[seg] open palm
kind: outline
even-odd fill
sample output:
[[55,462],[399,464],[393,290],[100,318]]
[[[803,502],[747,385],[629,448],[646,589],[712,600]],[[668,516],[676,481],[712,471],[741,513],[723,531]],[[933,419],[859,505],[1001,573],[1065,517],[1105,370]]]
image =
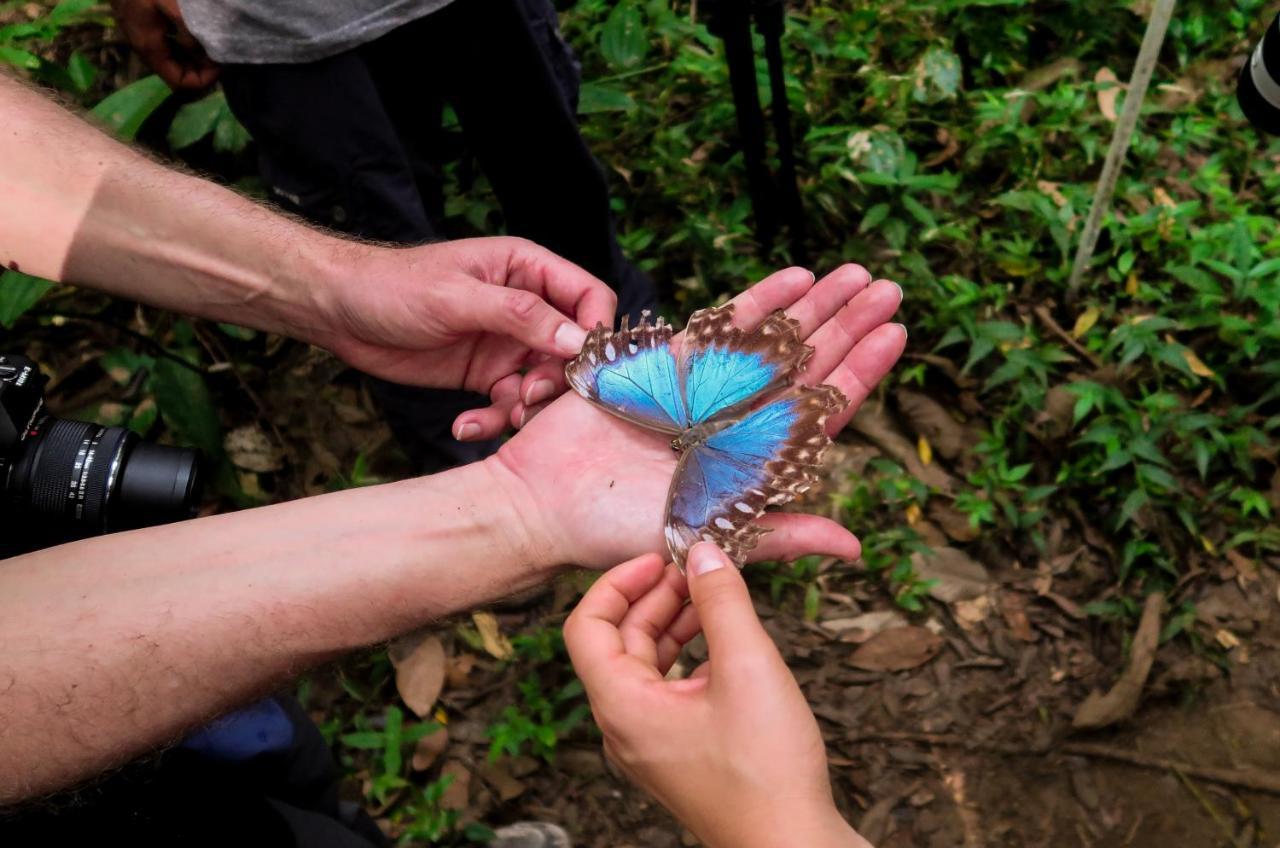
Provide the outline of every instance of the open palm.
[[[568,392],[531,417],[519,408],[512,415],[529,419],[523,430],[503,446],[497,457],[523,484],[559,561],[589,567],[606,567],[647,552],[666,554],[662,524],[667,494],[678,458],[666,436],[638,427],[597,408]],[[814,284],[811,273],[793,267],[770,276],[735,299],[735,324],[748,329],[779,307],[801,324],[801,337],[816,350],[800,379],[805,384],[827,383],[839,389],[851,401],[847,409],[828,420],[830,434],[842,428],[869,393],[898,360],[907,337],[901,325],[887,324],[901,302],[901,288],[886,280],[872,284],[865,269],[846,264]],[[798,513],[776,513],[760,519],[773,530],[753,553],[753,559],[790,558],[810,553],[827,553],[848,558],[859,556],[858,542],[844,527],[827,519]]]

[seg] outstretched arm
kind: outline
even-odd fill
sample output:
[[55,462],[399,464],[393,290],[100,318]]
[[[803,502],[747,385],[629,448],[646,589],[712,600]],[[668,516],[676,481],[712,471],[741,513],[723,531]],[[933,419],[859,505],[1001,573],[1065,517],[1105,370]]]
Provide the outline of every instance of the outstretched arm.
[[543,535],[513,498],[510,476],[498,463],[480,463],[434,476],[73,543],[0,562],[0,776],[0,805],[59,789],[179,738],[185,731],[280,684],[309,667],[350,650],[385,640],[434,619],[544,582],[554,571]]
[[[179,312],[279,333],[327,348],[356,367],[395,382],[447,388],[464,388],[490,395],[495,406],[462,414],[453,432],[470,439],[491,438],[503,430],[519,394],[522,369],[548,356],[553,363],[578,353],[587,328],[613,320],[616,298],[607,286],[577,266],[529,242],[513,238],[476,239],[408,248],[390,248],[342,240],[283,216],[215,184],[162,166],[116,141],[12,78],[0,75],[0,266],[46,278],[73,283]],[[544,399],[565,386],[560,378],[543,390]]]

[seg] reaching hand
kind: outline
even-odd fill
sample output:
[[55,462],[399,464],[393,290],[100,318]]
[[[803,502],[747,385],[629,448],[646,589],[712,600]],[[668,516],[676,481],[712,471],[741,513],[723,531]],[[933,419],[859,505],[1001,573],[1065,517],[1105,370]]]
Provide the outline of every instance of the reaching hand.
[[[646,555],[610,570],[593,585],[564,625],[565,641],[602,733],[606,756],[633,781],[663,804],[710,848],[762,848],[766,846],[867,846],[840,816],[833,803],[823,739],[803,693],[756,616],[743,577],[715,545],[702,542],[690,550],[688,580],[656,556]],[[664,679],[682,649],[700,630],[706,635],[709,659],[684,680]]]
[[478,238],[404,249],[374,249],[353,245],[349,278],[317,296],[323,325],[310,339],[362,370],[399,383],[446,388],[464,388],[491,396],[492,406],[463,413],[454,423],[453,434],[461,440],[489,439],[502,432],[520,398],[521,370],[537,363],[550,377],[542,388],[545,399],[564,390],[563,361],[579,352],[588,329],[599,322],[612,324],[617,298],[605,284],[576,265],[528,241],[515,238]]
[[153,70],[173,89],[201,90],[213,84],[219,74],[218,66],[208,57],[203,48],[187,28],[177,0],[111,0],[112,11],[127,40]]
[[[526,504],[532,544],[554,561],[601,569],[643,553],[666,553],[662,524],[667,493],[678,458],[666,437],[625,422],[569,392],[542,409],[525,405],[542,380],[554,380],[553,364],[538,365],[525,376],[520,402],[511,410],[513,424],[525,419],[524,429],[501,448],[495,459],[519,482],[515,502]],[[846,264],[815,284],[809,271],[793,267],[770,276],[734,299],[736,324],[750,329],[779,307],[801,324],[800,334],[815,351],[800,379],[804,384],[831,384],[850,400],[848,408],[827,420],[830,434],[838,432],[899,358],[907,340],[903,326],[888,323],[901,301],[901,288],[888,281],[871,282],[865,269]],[[854,560],[861,552],[856,538],[840,524],[825,518],[799,513],[777,513],[765,515],[760,522],[773,530],[752,553],[752,559],[789,559],[811,553],[827,553]]]

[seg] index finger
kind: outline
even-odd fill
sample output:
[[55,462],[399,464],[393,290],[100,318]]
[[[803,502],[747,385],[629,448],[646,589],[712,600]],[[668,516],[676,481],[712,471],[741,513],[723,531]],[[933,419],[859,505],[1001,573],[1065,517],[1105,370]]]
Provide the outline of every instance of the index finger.
[[588,591],[565,623],[563,630],[566,646],[575,669],[590,694],[617,682],[617,662],[634,661],[640,675],[661,679],[655,667],[648,666],[627,654],[620,627],[632,605],[646,594],[662,577],[665,568],[662,558],[655,554],[647,554],[615,567],[602,575]]
[[537,293],[585,329],[591,329],[598,323],[612,328],[617,304],[616,294],[608,285],[576,264],[531,242],[518,247],[511,259],[507,284]]

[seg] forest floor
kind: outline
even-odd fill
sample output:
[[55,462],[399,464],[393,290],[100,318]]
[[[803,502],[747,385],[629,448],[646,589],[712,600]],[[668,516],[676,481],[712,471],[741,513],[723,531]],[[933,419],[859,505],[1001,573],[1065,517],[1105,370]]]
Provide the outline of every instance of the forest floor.
[[[1188,845],[1275,846],[1280,830],[1280,564],[1225,557],[1218,568],[1186,573],[1163,608],[1156,604],[1135,640],[1082,608],[1112,591],[1106,538],[1074,514],[1052,522],[1044,557],[1034,563],[1012,560],[995,541],[976,537],[938,511],[916,524],[935,552],[917,561],[917,576],[935,580],[918,614],[898,608],[884,580],[852,564],[825,561],[817,568],[818,605],[805,616],[792,592],[774,602],[766,586],[758,586],[757,607],[812,704],[828,741],[837,802],[868,838],[882,846]],[[429,629],[442,645],[446,681],[439,700],[447,730],[419,744],[421,776],[454,775],[442,804],[460,809],[463,818],[490,825],[531,817],[563,823],[581,846],[658,848],[697,844],[668,814],[609,770],[589,721],[565,732],[549,759],[524,756],[488,758],[493,728],[508,710],[538,713],[522,684],[531,675],[554,687],[572,678],[561,652],[500,649],[478,638],[470,621],[453,621]],[[362,455],[369,459],[367,482],[408,472],[364,391],[327,356],[295,347],[254,386],[265,419],[294,458],[275,498],[320,492]],[[391,677],[355,660],[312,677],[305,701],[321,725],[353,709],[378,710],[397,698]],[[834,452],[829,490],[840,491],[871,459],[913,439],[892,398],[873,398]],[[556,630],[586,582],[571,576],[541,596],[494,610],[499,632],[519,643]],[[1087,708],[1102,730],[1072,729],[1089,693],[1108,690],[1124,676],[1133,703]],[[1195,638],[1154,639],[1168,625],[1171,608],[1193,601],[1196,620],[1181,624],[1217,648],[1204,651]],[[351,791],[358,798],[368,775],[355,763]],[[704,657],[697,640],[689,647],[688,668]]]

